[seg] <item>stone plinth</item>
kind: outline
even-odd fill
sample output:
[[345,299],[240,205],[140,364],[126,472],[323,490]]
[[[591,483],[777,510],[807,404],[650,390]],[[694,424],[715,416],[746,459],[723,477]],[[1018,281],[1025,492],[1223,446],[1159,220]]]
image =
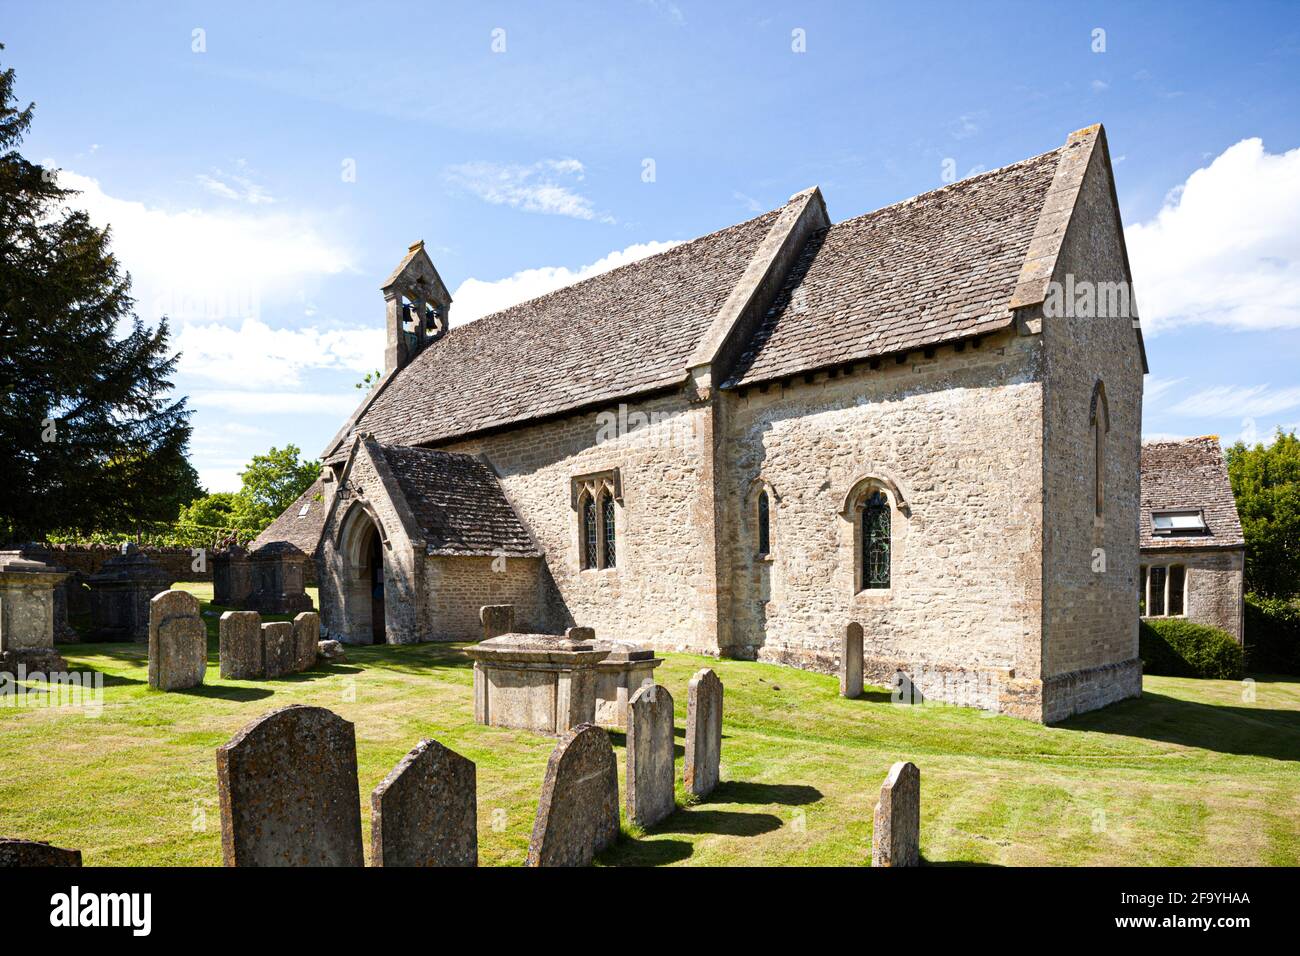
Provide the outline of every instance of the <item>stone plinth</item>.
[[213,570],[214,604],[227,607],[242,608],[247,601],[252,591],[251,573],[247,553],[241,546],[234,545],[224,551],[213,554],[210,558]]
[[627,727],[627,709],[630,698],[642,685],[654,683],[653,670],[664,662],[662,658],[656,658],[653,648],[630,642],[602,641],[596,643],[595,647],[607,649],[609,653],[605,659],[597,664],[595,722],[603,726],[622,729]]
[[245,609],[256,610],[264,614],[295,614],[313,609],[311,599],[305,592],[305,566],[308,558],[299,548],[286,542],[276,541],[265,544],[249,555],[248,564],[251,577],[251,591],[244,604]]
[[17,665],[22,664],[28,672],[35,670],[46,672],[66,669],[66,665],[54,649],[56,612],[56,592],[67,576],[66,570],[14,551],[0,552],[0,672],[16,673]]
[[580,724],[593,722],[595,715],[596,664],[608,656],[609,650],[595,647],[594,642],[567,636],[511,633],[499,636],[467,648],[466,652],[474,661],[475,721],[484,725],[525,729],[549,735],[561,735]]
[[90,576],[86,582],[90,589],[91,631],[89,640],[122,642],[147,641],[149,632],[149,603],[154,596],[169,589],[173,583],[170,574],[128,542],[122,546],[121,553],[107,561],[96,574]]

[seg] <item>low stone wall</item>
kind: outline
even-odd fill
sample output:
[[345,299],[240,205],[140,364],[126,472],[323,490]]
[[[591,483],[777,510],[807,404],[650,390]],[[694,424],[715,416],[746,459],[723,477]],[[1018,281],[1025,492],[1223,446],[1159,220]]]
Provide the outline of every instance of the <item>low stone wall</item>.
[[[53,544],[47,546],[55,562],[70,571],[78,571],[87,576],[98,572],[105,562],[121,552],[119,547],[99,544],[79,545]],[[194,556],[189,548],[172,547],[140,546],[138,550],[163,568],[175,581],[209,581],[213,580],[211,557],[211,551],[203,572],[193,571]],[[315,561],[308,561],[304,569],[306,586],[313,587],[317,584]]]

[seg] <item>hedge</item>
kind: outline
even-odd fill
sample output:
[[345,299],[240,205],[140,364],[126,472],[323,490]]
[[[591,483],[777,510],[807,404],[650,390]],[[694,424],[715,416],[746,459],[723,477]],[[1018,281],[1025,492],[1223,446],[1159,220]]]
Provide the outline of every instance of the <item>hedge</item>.
[[1263,673],[1300,674],[1300,602],[1263,597],[1252,593],[1245,596],[1245,637],[1247,665],[1252,672]]
[[1243,650],[1228,633],[1217,628],[1180,619],[1149,619],[1140,622],[1139,649],[1146,674],[1167,676],[1218,679],[1240,679],[1244,673]]

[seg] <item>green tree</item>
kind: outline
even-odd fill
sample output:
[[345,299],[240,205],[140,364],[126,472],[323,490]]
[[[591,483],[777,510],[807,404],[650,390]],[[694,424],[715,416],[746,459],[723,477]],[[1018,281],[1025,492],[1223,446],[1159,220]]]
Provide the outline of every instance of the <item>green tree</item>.
[[229,492],[216,492],[193,500],[187,505],[181,507],[177,520],[178,526],[211,529],[231,529],[235,527],[234,511],[235,493]]
[[76,192],[58,186],[56,172],[25,160],[17,150],[31,123],[34,107],[16,108],[13,69],[0,71],[0,450],[0,538],[33,539],[57,529],[127,528],[140,521],[172,520],[177,512],[176,490],[195,476],[185,459],[191,428],[185,400],[169,398],[176,357],[168,353],[168,322],[149,329],[135,316],[129,278],[111,252],[109,231],[94,227],[84,212],[70,207]]
[[232,514],[238,526],[260,530],[265,528],[304,492],[319,477],[320,465],[318,460],[300,461],[300,448],[290,443],[282,449],[272,447],[265,455],[255,455],[244,471],[240,472],[243,487],[235,494]]
[[1279,427],[1272,445],[1257,444],[1252,448],[1239,441],[1227,450],[1228,470],[1246,542],[1246,589],[1268,597],[1285,598],[1300,593],[1300,441],[1294,432],[1286,434]]

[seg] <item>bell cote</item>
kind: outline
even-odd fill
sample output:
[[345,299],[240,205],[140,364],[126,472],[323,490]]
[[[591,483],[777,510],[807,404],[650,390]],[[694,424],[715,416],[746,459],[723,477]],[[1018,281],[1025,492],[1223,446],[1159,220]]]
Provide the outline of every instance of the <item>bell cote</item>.
[[410,246],[407,254],[381,287],[386,307],[386,327],[385,374],[403,367],[431,342],[445,334],[448,328],[451,297],[425,250],[422,240]]

